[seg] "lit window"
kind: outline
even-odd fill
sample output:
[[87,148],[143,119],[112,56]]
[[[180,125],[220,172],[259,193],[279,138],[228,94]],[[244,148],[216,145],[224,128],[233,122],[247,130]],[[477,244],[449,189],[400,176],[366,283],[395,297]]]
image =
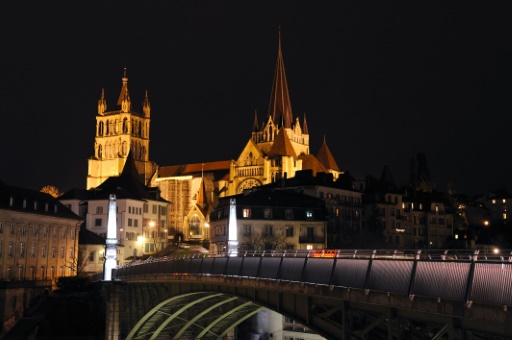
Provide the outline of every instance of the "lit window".
[[503,215],[503,219],[507,219],[507,215],[505,212]]
[[492,199],[492,204],[496,204],[496,200],[494,199]]
[[505,203],[506,203],[506,199],[503,199],[502,202]]
[[313,212],[311,211],[306,211],[306,218],[308,219],[312,219],[313,217]]

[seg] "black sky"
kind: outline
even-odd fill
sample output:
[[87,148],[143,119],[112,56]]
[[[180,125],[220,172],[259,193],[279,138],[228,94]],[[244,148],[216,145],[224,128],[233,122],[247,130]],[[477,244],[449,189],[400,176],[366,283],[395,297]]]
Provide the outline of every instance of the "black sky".
[[65,191],[75,187],[86,188],[87,160],[93,153],[97,101],[104,87],[109,111],[113,109],[120,91],[123,68],[127,68],[131,100],[135,110],[140,111],[144,92],[148,90],[152,111],[150,159],[161,165],[196,163],[237,158],[250,137],[255,109],[261,122],[266,116],[277,54],[277,26],[281,26],[282,47],[294,117],[307,116],[312,154],[317,153],[324,136],[340,167],[356,176],[371,174],[378,177],[385,165],[389,165],[397,183],[404,184],[408,181],[409,162],[419,151],[425,154],[431,175],[439,190],[445,191],[447,181],[452,181],[458,193],[477,194],[503,187],[512,189],[511,124],[512,29],[507,1],[215,1],[118,1],[16,2],[1,10],[0,99],[2,152],[0,171],[0,181],[37,190],[48,184]]

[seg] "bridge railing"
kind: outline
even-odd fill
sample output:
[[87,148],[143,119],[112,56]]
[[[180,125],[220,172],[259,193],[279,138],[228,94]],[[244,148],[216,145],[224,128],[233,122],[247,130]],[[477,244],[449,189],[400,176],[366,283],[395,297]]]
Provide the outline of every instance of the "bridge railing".
[[512,258],[509,253],[483,254],[478,251],[466,251],[378,250],[348,250],[282,251],[275,251],[234,253],[228,254],[182,256],[154,258],[144,262],[124,266],[114,270],[112,277],[121,280],[125,277],[141,277],[158,274],[243,277],[270,280],[356,289],[405,295],[412,299],[417,296],[463,302],[467,304],[478,303],[512,307]]

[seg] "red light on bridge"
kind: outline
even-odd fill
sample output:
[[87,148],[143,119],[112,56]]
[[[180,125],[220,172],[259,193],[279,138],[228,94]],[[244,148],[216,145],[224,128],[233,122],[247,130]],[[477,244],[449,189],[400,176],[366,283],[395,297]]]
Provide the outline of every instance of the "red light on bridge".
[[335,258],[336,256],[336,250],[315,250],[310,252],[311,256],[311,257],[320,258],[318,257],[325,258]]

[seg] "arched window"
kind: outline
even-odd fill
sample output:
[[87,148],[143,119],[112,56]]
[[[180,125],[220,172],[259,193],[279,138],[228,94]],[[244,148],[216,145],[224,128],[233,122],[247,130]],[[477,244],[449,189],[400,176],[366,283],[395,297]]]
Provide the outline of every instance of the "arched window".
[[104,129],[104,124],[102,120],[99,124],[98,131],[98,135],[101,136],[103,135]]
[[122,132],[124,133],[128,133],[128,127],[127,120],[126,116],[123,120],[122,127]]
[[196,235],[200,235],[200,219],[198,215],[196,214],[191,217],[189,227],[190,234],[191,236]]
[[103,157],[103,149],[102,145],[99,145],[98,150],[98,157],[101,158]]

